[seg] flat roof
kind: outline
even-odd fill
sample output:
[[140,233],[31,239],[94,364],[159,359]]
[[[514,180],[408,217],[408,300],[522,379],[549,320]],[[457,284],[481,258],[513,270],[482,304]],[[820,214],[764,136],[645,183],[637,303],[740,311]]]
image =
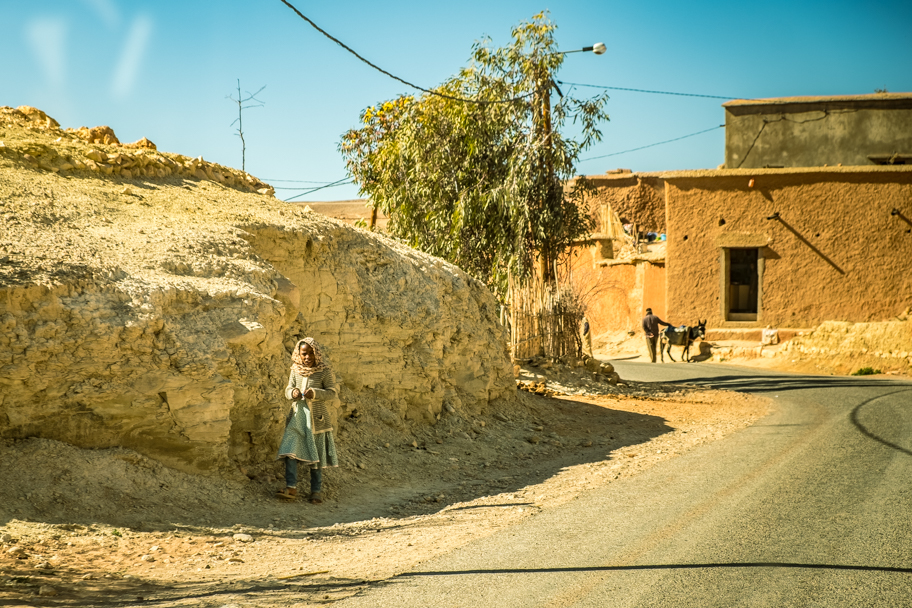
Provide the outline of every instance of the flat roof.
[[674,170],[654,172],[637,172],[621,174],[598,174],[584,176],[589,180],[596,182],[607,182],[641,177],[665,179],[713,177],[772,175],[827,174],[873,174],[912,173],[912,165],[858,165],[856,166],[826,166],[775,168],[751,168]]
[[912,93],[907,92],[893,93],[888,92],[857,95],[815,96],[803,96],[757,99],[737,99],[723,103],[722,107],[750,106],[763,105],[780,105],[837,102],[841,103],[850,102],[867,102],[912,100]]

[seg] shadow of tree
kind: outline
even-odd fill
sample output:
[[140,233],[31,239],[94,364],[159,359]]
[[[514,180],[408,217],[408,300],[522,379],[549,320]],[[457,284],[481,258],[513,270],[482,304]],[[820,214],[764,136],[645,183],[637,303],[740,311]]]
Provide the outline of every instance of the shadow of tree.
[[199,580],[179,582],[170,582],[114,573],[95,576],[73,568],[36,574],[31,568],[7,568],[8,581],[0,597],[0,605],[63,606],[133,606],[140,603],[144,606],[195,606],[218,601],[218,605],[255,601],[257,605],[286,606],[303,602],[319,603],[339,600],[352,595],[370,586],[378,587],[388,583],[381,581],[331,577],[307,580],[302,577],[271,577],[253,578],[233,577],[229,580]]

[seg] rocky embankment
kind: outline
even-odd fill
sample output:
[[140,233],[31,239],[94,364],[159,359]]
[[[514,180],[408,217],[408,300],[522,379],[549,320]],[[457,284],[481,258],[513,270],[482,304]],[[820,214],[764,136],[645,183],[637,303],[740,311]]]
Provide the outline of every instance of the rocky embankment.
[[789,361],[816,361],[836,373],[845,374],[853,373],[863,368],[912,375],[912,324],[909,319],[910,311],[908,310],[894,320],[881,322],[855,323],[832,321],[823,323],[812,331],[794,338],[784,345],[779,356]]
[[331,220],[275,199],[269,186],[244,173],[199,160],[159,152],[147,143],[131,149],[120,145],[103,130],[62,131],[54,120],[38,110],[4,108],[0,110],[0,438],[41,437],[87,448],[126,447],[182,471],[254,476],[273,459],[287,404],[281,392],[287,380],[290,348],[298,338],[311,334],[326,346],[343,387],[335,413],[338,428],[355,416],[361,429],[435,423],[443,414],[481,412],[500,399],[515,400],[515,384],[494,299],[484,286],[447,262],[416,252],[390,239]]
[[14,137],[0,145],[0,154],[24,161],[25,165],[37,170],[65,175],[73,175],[78,172],[131,179],[159,179],[173,176],[214,182],[236,189],[264,194],[275,194],[272,187],[247,173],[205,161],[201,157],[192,158],[177,154],[159,152],[155,144],[145,138],[133,143],[121,144],[112,129],[107,126],[61,130],[58,122],[40,110],[27,106],[16,108],[0,107],[0,124],[22,126],[32,135],[56,136],[49,142],[46,137]]

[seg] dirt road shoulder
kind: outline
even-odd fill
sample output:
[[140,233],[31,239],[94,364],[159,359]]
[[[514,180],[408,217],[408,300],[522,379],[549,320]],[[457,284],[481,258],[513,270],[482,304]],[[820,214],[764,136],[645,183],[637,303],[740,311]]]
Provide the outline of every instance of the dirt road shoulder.
[[[197,492],[172,476],[168,491],[131,502],[123,496],[112,496],[121,518],[95,504],[95,517],[74,516],[46,508],[6,517],[0,531],[0,597],[14,605],[120,605],[131,596],[161,606],[311,606],[346,598],[368,585],[376,585],[423,562],[578,497],[582,493],[637,474],[661,462],[750,425],[768,411],[768,402],[749,395],[675,385],[624,383],[616,388],[564,377],[550,384],[561,393],[549,398],[523,392],[520,405],[467,421],[454,415],[425,432],[392,430],[386,435],[352,433],[346,440],[345,468],[327,473],[331,500],[316,507],[305,502],[281,503],[270,495],[275,482],[251,482],[244,487],[199,485]],[[36,460],[48,454],[37,445],[20,442],[4,447],[4,460],[19,469],[29,466],[28,450]],[[60,483],[32,474],[33,505],[45,505],[43,494],[63,496]],[[164,473],[139,461],[127,474],[162,479]],[[89,471],[77,471],[74,463],[68,475],[88,483]],[[218,505],[222,495],[230,510]]]

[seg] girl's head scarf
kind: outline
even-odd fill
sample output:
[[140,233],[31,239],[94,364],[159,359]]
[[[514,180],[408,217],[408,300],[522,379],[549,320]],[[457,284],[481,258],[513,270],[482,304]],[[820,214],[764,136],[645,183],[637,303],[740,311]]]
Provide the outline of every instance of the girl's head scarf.
[[[331,369],[324,355],[322,347],[310,336],[298,341],[292,353],[292,368],[299,374],[307,377],[319,371]],[[306,343],[314,350],[315,364],[312,368],[305,366],[300,351],[301,345]]]

